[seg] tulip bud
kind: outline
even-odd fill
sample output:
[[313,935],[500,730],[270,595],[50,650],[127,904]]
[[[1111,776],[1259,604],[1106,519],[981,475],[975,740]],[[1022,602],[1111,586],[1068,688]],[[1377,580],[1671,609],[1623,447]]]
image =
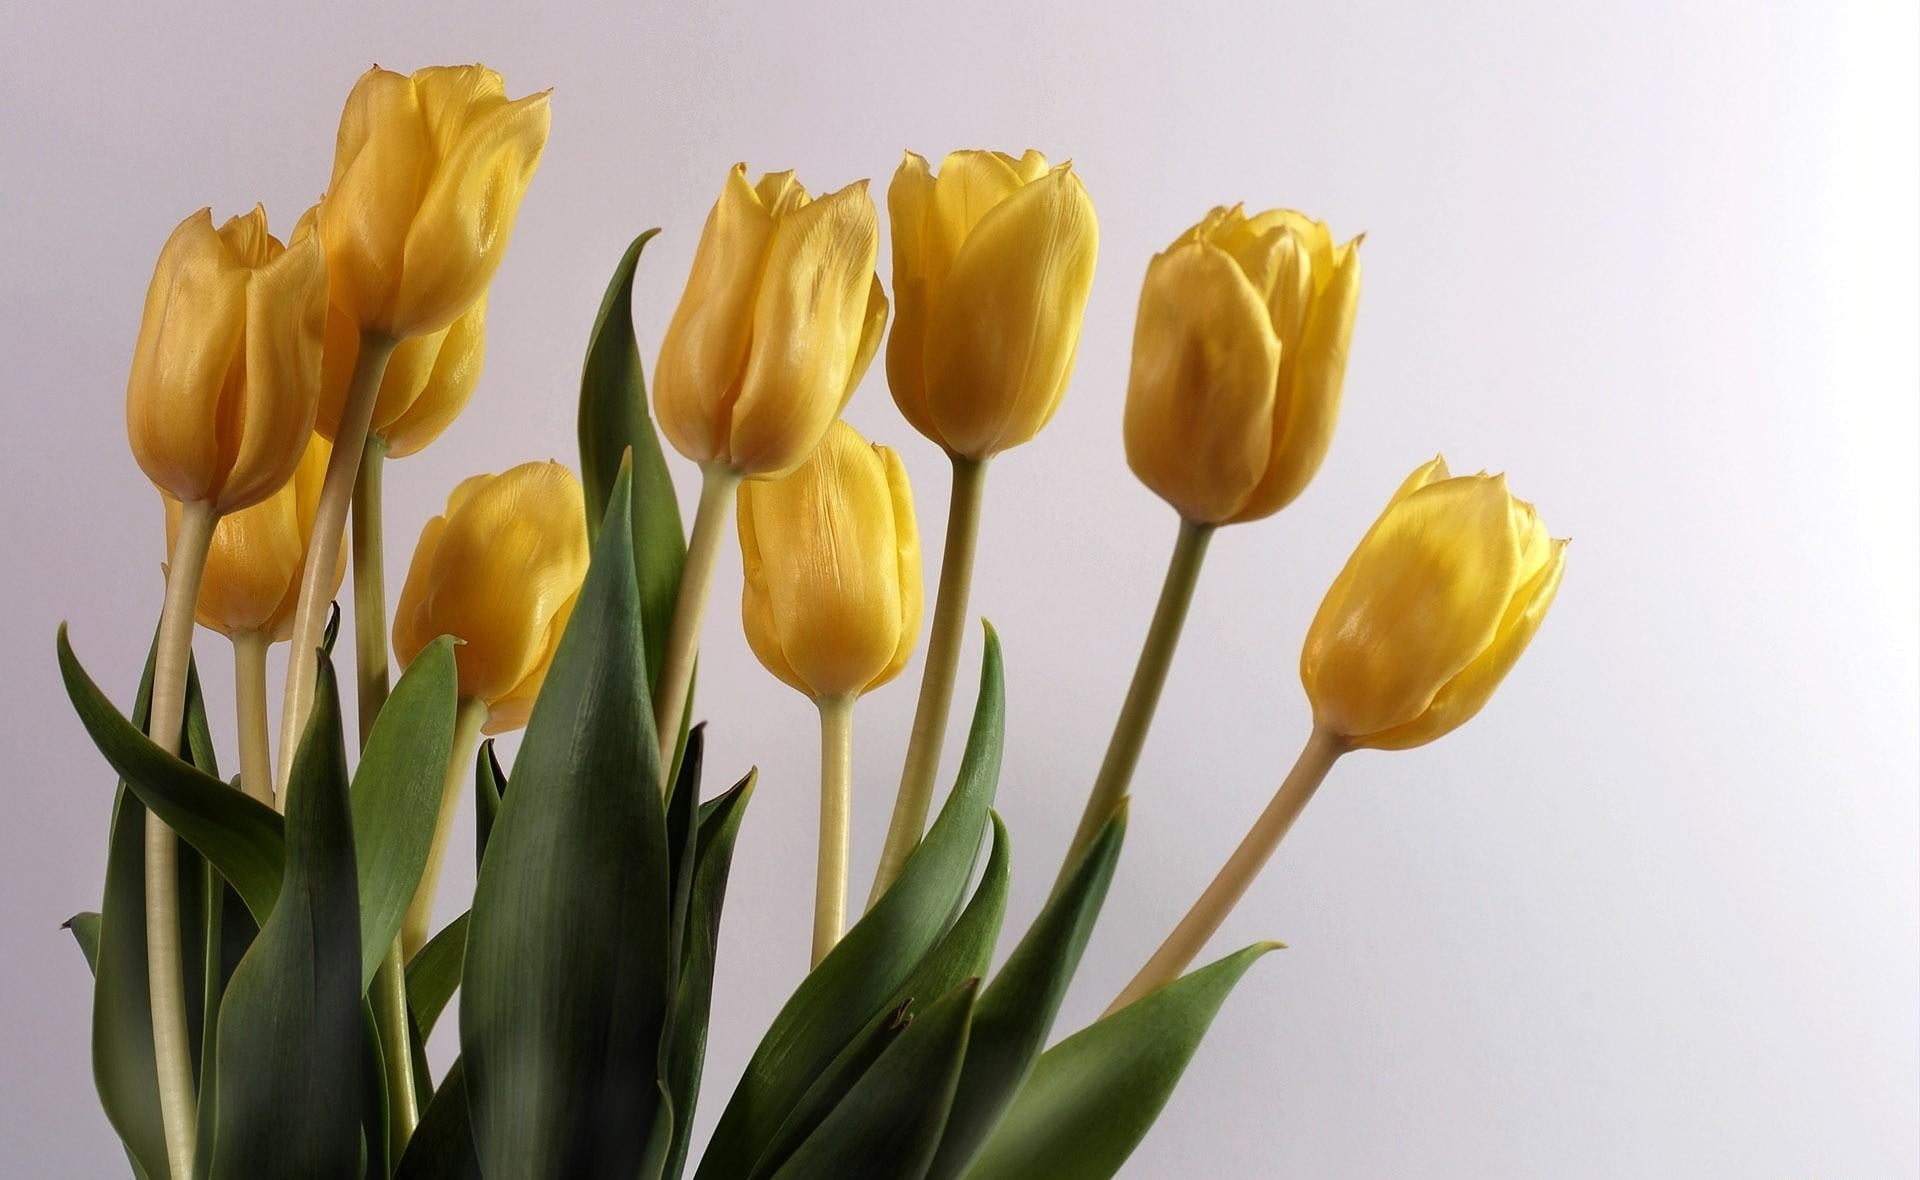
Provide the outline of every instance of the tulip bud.
[[924,600],[917,528],[907,475],[893,449],[870,444],[845,422],[836,422],[806,462],[782,479],[742,483],[738,493],[738,524],[744,567],[743,618],[750,646],[766,668],[789,685],[815,699],[858,696],[892,679],[904,666],[917,639]]
[[1097,254],[1097,223],[1092,204],[1069,163],[1050,169],[1044,156],[1031,150],[1018,158],[986,150],[949,153],[936,179],[923,157],[908,151],[889,188],[897,320],[888,344],[887,371],[894,399],[911,425],[954,455],[979,461],[1031,439],[1055,413],[1071,374]]
[[889,305],[874,272],[877,253],[877,215],[864,180],[814,201],[790,172],[770,173],[751,185],[744,164],[734,166],[703,230],[686,288],[663,340],[654,380],[656,417],[675,449],[696,462],[722,465],[749,477],[774,477],[793,470],[810,454],[853,393],[878,347]]
[[583,490],[578,480],[564,465],[532,461],[496,475],[478,475],[461,482],[450,495],[445,515],[432,518],[422,531],[398,603],[392,632],[396,654],[403,668],[432,640],[445,633],[461,641],[455,650],[460,698],[481,701],[488,710],[487,733],[500,733],[525,725],[564,630],[589,564]]
[[1443,458],[1435,458],[1408,477],[1337,577],[1308,631],[1300,669],[1317,724],[1355,747],[1402,749],[1424,744],[1458,727],[1480,710],[1538,630],[1561,581],[1566,541],[1550,538],[1531,505],[1510,496],[1504,476],[1449,477]]
[[332,278],[332,299],[356,328],[400,340],[445,329],[479,300],[500,263],[520,204],[544,149],[550,125],[549,92],[508,101],[500,75],[480,65],[422,69],[409,76],[374,67],[361,77],[348,97],[339,128],[331,184],[319,218]]
[[[214,529],[200,587],[195,617],[202,626],[229,636],[253,632],[277,643],[290,637],[294,612],[331,447],[324,438],[313,436],[291,479],[267,499],[220,517]],[[168,548],[171,553],[181,518],[180,501],[164,494]],[[345,572],[345,550],[339,551],[329,584],[329,597],[338,590]]]
[[[378,439],[388,457],[404,457],[422,449],[449,427],[470,400],[480,376],[485,346],[486,294],[443,331],[402,340],[389,356],[373,412],[369,440]],[[329,313],[316,430],[330,440],[336,436],[361,342],[360,332],[345,313],[334,307]]]
[[216,513],[229,513],[269,498],[289,480],[306,449],[315,419],[328,286],[324,254],[313,234],[297,231],[287,246],[269,234],[263,207],[215,228],[207,209],[188,217],[172,233],[162,251],[148,292],[128,382],[127,423],[131,448],[142,470],[162,492],[184,502],[208,502]]
[[1125,418],[1126,455],[1136,476],[1192,522],[1215,525],[1261,519],[1285,507],[1308,485],[1326,455],[1336,420],[1359,287],[1358,237],[1336,248],[1326,225],[1288,210],[1269,211],[1248,219],[1238,207],[1216,209],[1150,262],[1139,305]]

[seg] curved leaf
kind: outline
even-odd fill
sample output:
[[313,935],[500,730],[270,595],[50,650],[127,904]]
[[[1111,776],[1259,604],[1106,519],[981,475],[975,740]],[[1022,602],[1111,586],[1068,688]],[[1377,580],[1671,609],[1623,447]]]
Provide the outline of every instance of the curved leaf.
[[1115,1175],[1155,1121],[1228,993],[1253,962],[1279,945],[1261,942],[1180,978],[1070,1037],[1042,1055],[1035,1070],[972,1168],[965,1173],[967,1180],[1104,1180]]
[[62,924],[62,928],[68,930],[81,950],[90,972],[96,969],[99,952],[101,913],[93,911],[83,911],[75,915]]
[[483,1180],[471,1136],[464,1062],[457,1058],[424,1110],[395,1171],[395,1180]]
[[422,1041],[429,1037],[446,1005],[460,984],[470,916],[469,912],[460,915],[444,927],[417,951],[406,967],[406,986],[410,1007]]
[[506,776],[496,757],[493,739],[487,739],[482,745],[476,759],[476,868],[483,859],[505,790]]
[[735,1180],[745,1177],[800,1098],[849,1043],[880,1014],[949,927],[965,894],[998,777],[1004,730],[1003,674],[998,639],[988,626],[979,694],[959,777],[940,814],[892,887],[796,989],[758,1046],[719,1121],[697,1174],[698,1180]]

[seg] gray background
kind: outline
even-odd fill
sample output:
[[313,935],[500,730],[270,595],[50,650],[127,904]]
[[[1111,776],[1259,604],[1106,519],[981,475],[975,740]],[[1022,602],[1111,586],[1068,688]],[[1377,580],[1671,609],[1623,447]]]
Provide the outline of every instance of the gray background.
[[[795,167],[814,188],[891,175],[901,147],[1032,146],[1075,160],[1102,216],[1102,257],[1074,387],[1049,430],[995,466],[975,596],[1008,644],[1011,746],[1000,800],[1015,839],[1014,930],[1035,912],[1099,758],[1174,533],[1173,515],[1126,472],[1118,432],[1134,303],[1148,256],[1217,201],[1294,205],[1371,236],[1345,414],[1323,474],[1292,509],[1219,536],[1144,764],[1122,873],[1060,1028],[1091,1019],[1176,919],[1274,786],[1308,725],[1294,661],[1317,598],[1397,479],[1439,448],[1460,468],[1500,467],[1574,546],[1564,592],[1533,649],[1484,715],[1437,746],[1345,762],[1216,946],[1287,939],[1236,993],[1129,1176],[1900,1176],[1920,1168],[1916,772],[1916,14],[1912,4],[1052,4],[993,1],[961,6],[387,5],[8,4],[0,18],[0,320],[4,565],[0,1121],[10,1176],[108,1176],[121,1165],[88,1080],[86,971],[57,922],[96,901],[111,782],[57,690],[51,636],[61,617],[104,684],[130,687],[160,593],[161,515],[123,440],[124,375],[151,260],[173,223],[203,204],[224,216],[263,199],[281,228],[325,185],[338,104],[361,69],[484,58],[519,92],[555,87],[553,138],[493,295],[488,373],[472,408],[437,445],[389,471],[393,589],[419,526],[461,475],[572,452],[573,396],[582,344],[608,271],[635,231],[666,226],[642,267],[636,316],[649,363],[726,167]],[[716,781],[758,763],[765,779],[744,833],[725,934],[705,1126],[806,957],[815,751],[810,708],[752,663],[737,626],[738,551],[722,558],[702,675]],[[877,851],[919,665],[859,711],[856,894]],[[947,486],[936,452],[897,418],[877,370],[848,412],[860,429],[903,450],[935,545]],[[224,643],[201,636],[216,717],[231,707]]]

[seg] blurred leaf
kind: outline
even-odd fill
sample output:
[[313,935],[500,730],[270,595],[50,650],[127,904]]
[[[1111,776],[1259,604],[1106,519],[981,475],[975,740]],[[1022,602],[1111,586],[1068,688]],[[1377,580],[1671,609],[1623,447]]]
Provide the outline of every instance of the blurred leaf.
[[186,841],[209,859],[239,892],[256,918],[263,922],[274,906],[281,884],[284,843],[282,817],[273,810],[163,750],[110,704],[76,659],[62,625],[57,640],[58,657],[67,692],[85,728],[111,766],[120,773],[141,804],[150,807]]
[[1003,675],[998,640],[988,627],[979,695],[958,781],[930,830],[890,889],[798,987],[759,1044],[720,1119],[696,1175],[701,1180],[738,1180],[745,1177],[800,1098],[859,1032],[894,1003],[896,993],[948,929],[965,895],[998,776],[1004,729]]
[[1061,889],[1050,899],[978,1002],[959,1085],[936,1157],[927,1175],[934,1180],[960,1176],[1006,1111],[1040,1055],[1099,914],[1115,869],[1125,832],[1125,803],[1098,832]]
[[935,1154],[966,1053],[978,982],[970,981],[941,998],[894,1040],[819,1126],[775,1174],[776,1180],[838,1180],[853,1176],[885,1177],[889,1180],[920,1180]]
[[617,479],[599,544],[528,726],[479,874],[470,920],[460,1015],[466,1086],[478,1156],[487,1174],[517,1179],[631,1177],[637,1172],[657,1105],[660,1042],[674,983],[668,976],[671,899],[658,748],[651,723],[629,524],[628,478]]
[[361,1100],[356,1107],[359,1113],[361,1132],[366,1151],[366,1175],[372,1180],[389,1176],[392,1151],[388,1077],[379,1019],[368,999],[363,997],[361,1003],[361,1047],[356,1059],[359,1067]]
[[70,931],[86,962],[91,973],[96,969],[99,950],[101,914],[94,911],[84,911],[75,915],[62,924],[62,928]]
[[395,1180],[483,1180],[471,1137],[464,1063],[457,1058],[425,1108],[395,1172]]
[[490,738],[483,742],[476,760],[475,788],[476,794],[476,868],[484,857],[486,847],[499,811],[506,784],[506,777],[495,755],[494,740]]
[[418,950],[406,966],[406,985],[410,1006],[422,1040],[429,1037],[446,1005],[459,987],[471,913],[462,913],[434,936]]
[[366,1037],[354,844],[338,693],[330,660],[320,659],[313,710],[293,763],[287,795],[285,872],[280,898],[235,972],[219,1015],[215,1128],[210,1145],[210,1180],[241,1180],[272,1175],[316,1178],[360,1176],[363,1071]]
[[350,796],[359,876],[362,990],[369,985],[398,933],[428,859],[452,750],[457,698],[453,640],[442,635],[415,655],[377,716],[354,774]]
[[1226,996],[1252,963],[1279,944],[1263,943],[1248,947],[1165,986],[1070,1037],[1042,1055],[1035,1070],[971,1169],[965,1173],[967,1180],[1104,1180],[1115,1175],[1157,1118]]

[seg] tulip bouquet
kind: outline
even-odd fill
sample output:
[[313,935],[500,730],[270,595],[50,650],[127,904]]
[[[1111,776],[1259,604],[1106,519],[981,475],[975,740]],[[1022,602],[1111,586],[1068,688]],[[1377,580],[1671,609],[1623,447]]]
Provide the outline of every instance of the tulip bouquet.
[[[1417,747],[1461,725],[1483,705],[1539,627],[1560,579],[1565,549],[1500,479],[1422,464],[1393,495],[1308,626],[1300,668],[1314,720],[1298,762],[1206,891],[1100,1020],[1053,1043],[1055,1017],[1101,910],[1126,828],[1126,798],[1212,535],[1273,515],[1301,494],[1329,448],[1359,296],[1359,244],[1298,213],[1215,209],[1146,265],[1123,426],[1129,465],[1178,514],[1177,542],[1132,682],[1048,904],[1000,956],[1012,845],[992,807],[1003,756],[1002,650],[990,627],[959,773],[934,811],[990,460],[1037,437],[1068,387],[1097,255],[1096,214],[1078,176],[1034,152],[907,156],[889,187],[892,307],[878,274],[878,213],[863,181],[816,198],[789,172],[727,175],[655,365],[650,415],[629,305],[645,234],[621,258],[591,333],[579,395],[579,473],[542,461],[463,481],[421,533],[393,612],[386,605],[381,466],[426,446],[463,410],[481,373],[487,292],[548,136],[548,96],[509,99],[496,73],[468,67],[365,74],[348,98],[327,191],[281,241],[260,209],[217,226],[204,210],[183,221],[159,253],[133,355],[126,414],[133,453],[166,504],[167,575],[151,657],[129,713],[89,679],[62,629],[57,658],[80,721],[118,775],[101,908],[68,923],[94,974],[93,1063],[100,1099],[138,1178],[269,1177],[970,1178],[1110,1177],[1154,1122],[1225,996],[1270,942],[1188,970],[1332,767],[1349,750]],[[759,661],[818,708],[820,810],[812,960],[731,1090],[704,1146],[692,1138],[731,854],[757,778],[712,791],[693,681],[704,613],[731,516],[744,560],[744,630]],[[900,459],[838,419],[884,340],[886,380],[905,419],[951,458],[951,503],[908,749],[877,874],[861,910],[848,907],[852,721],[859,699],[910,665],[923,623],[922,557],[912,490]],[[232,641],[239,774],[222,779],[191,651],[195,620]],[[431,907],[445,857],[471,853],[479,871],[467,912],[435,931]],[[336,598],[352,556],[353,741],[335,669]],[[685,531],[654,425],[699,470],[698,508]],[[458,989],[458,1059],[435,1077],[422,1047]],[[290,644],[276,747],[269,722],[266,655]],[[477,848],[449,849],[450,816],[467,797],[477,809]],[[509,771],[487,736],[525,727]]]

